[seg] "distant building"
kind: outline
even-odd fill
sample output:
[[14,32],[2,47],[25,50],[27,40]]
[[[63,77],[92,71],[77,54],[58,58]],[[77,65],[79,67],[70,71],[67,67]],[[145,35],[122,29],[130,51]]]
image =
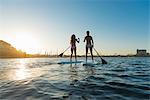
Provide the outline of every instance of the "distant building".
[[137,53],[136,56],[148,56],[148,54],[146,50],[144,49],[137,49]]

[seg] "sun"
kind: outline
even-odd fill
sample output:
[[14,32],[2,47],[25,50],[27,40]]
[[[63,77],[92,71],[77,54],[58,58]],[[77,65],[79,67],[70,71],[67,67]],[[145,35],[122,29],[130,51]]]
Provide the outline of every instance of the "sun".
[[39,44],[35,36],[34,36],[30,34],[24,33],[19,33],[21,34],[16,34],[15,37],[15,41],[14,39],[15,43],[15,47],[20,50],[27,52],[25,53],[33,54],[37,53],[37,52],[39,48]]

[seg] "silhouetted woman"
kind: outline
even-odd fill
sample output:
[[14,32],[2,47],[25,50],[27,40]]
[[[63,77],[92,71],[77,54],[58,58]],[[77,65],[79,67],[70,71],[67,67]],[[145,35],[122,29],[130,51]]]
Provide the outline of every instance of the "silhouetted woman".
[[71,37],[71,42],[70,40],[71,48],[71,54],[70,61],[72,61],[72,56],[74,51],[75,57],[75,61],[77,61],[76,54],[76,42],[80,43],[79,42],[79,37],[77,41],[75,34],[74,36],[74,33]]
[[94,42],[92,36],[90,36],[90,31],[86,31],[87,36],[85,36],[84,41],[85,42],[86,40],[86,61],[87,63],[87,59],[88,49],[90,49],[92,60],[93,62],[93,54],[92,50],[94,45]]

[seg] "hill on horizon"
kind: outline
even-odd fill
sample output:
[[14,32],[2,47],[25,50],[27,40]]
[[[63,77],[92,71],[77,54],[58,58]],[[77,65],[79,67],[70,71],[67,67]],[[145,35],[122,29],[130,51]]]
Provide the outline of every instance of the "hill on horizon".
[[12,57],[26,57],[26,53],[21,51],[22,50],[18,50],[9,43],[5,42],[7,41],[0,40],[0,58],[5,58],[9,57],[7,58]]

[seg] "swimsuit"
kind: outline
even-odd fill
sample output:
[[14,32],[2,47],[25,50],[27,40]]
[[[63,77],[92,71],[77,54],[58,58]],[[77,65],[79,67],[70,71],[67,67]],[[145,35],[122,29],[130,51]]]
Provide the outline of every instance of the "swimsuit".
[[90,44],[88,44],[87,43],[86,48],[92,48],[94,46]]
[[77,47],[75,45],[71,45],[71,49],[75,49]]

